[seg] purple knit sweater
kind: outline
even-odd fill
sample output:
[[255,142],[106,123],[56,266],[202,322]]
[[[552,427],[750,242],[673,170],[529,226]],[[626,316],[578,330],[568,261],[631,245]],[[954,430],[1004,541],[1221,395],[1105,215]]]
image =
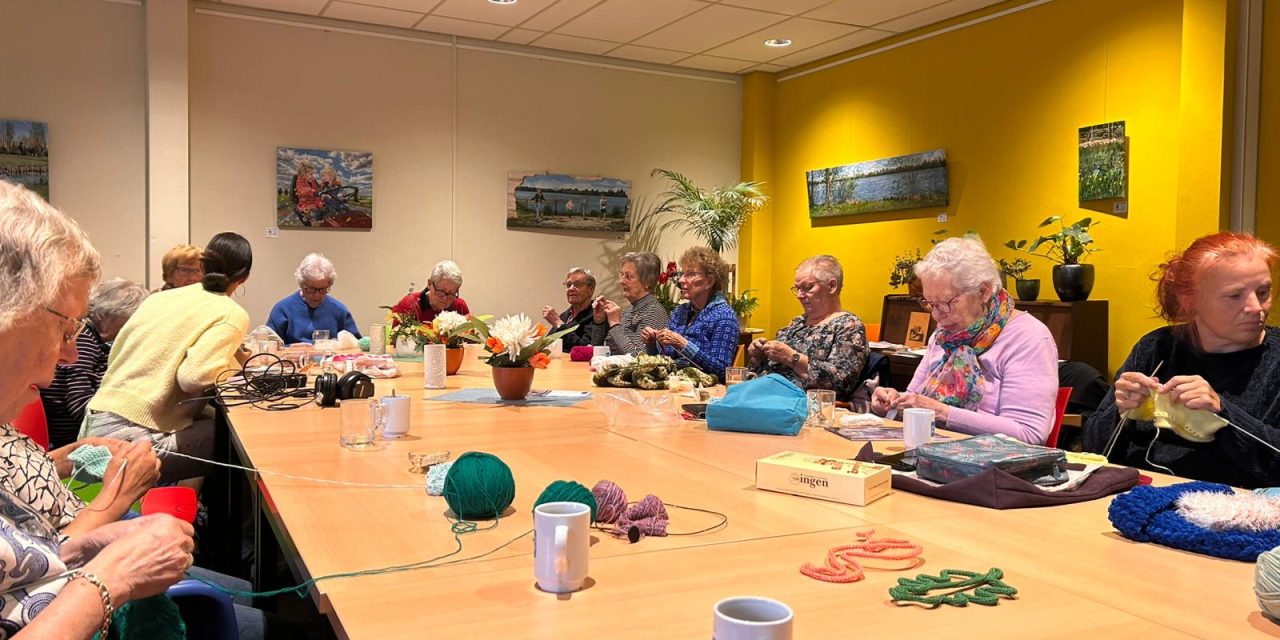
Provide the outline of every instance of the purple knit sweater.
[[[1029,444],[1044,445],[1053,427],[1058,379],[1058,352],[1052,335],[1044,324],[1025,312],[1018,312],[1010,319],[990,348],[980,356],[982,398],[976,410],[951,408],[945,428],[967,434],[999,433],[1008,435]],[[916,393],[922,386],[931,366],[945,356],[938,342],[939,333],[935,332],[907,390]]]

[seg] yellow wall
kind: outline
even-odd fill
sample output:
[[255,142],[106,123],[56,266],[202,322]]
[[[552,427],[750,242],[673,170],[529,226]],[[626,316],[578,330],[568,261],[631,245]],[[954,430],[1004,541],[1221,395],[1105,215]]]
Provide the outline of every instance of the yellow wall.
[[[1198,141],[1199,156],[1178,160],[1182,131],[1203,132],[1203,118],[1214,118],[1213,91],[1218,91],[1218,125],[1222,123],[1221,79],[1189,107],[1178,90],[1183,76],[1211,82],[1214,65],[1223,66],[1222,47],[1203,46],[1183,52],[1183,11],[1207,15],[1225,6],[1225,0],[1073,0],[1054,2],[776,84],[773,88],[770,185],[773,202],[769,215],[751,221],[748,278],[766,268],[770,276],[762,288],[774,304],[751,322],[776,331],[800,310],[788,291],[796,263],[815,253],[833,253],[843,262],[847,276],[843,304],[869,322],[878,322],[894,255],[918,247],[927,252],[932,232],[944,227],[955,235],[971,229],[981,234],[996,257],[1014,257],[1001,246],[1006,239],[1034,237],[1037,223],[1051,214],[1102,219],[1096,230],[1098,279],[1092,298],[1111,300],[1110,367],[1118,367],[1138,337],[1160,324],[1154,317],[1150,271],[1180,240],[1217,230],[1221,153],[1213,157],[1214,139]],[[939,148],[947,150],[950,176],[950,207],[853,216],[813,223],[808,216],[805,171]],[[1117,120],[1126,120],[1130,144],[1129,215],[1121,217],[1080,209],[1077,199],[1077,128]],[[1041,299],[1054,299],[1048,261],[1033,257],[1031,277],[1042,278]],[[1195,173],[1198,167],[1214,175],[1179,185],[1179,173]],[[744,100],[744,123],[751,121],[758,101]],[[935,220],[943,211],[950,217],[944,225]],[[1207,28],[1189,38],[1204,40]]]
[[[1263,13],[1261,100],[1259,129],[1256,216],[1256,233],[1262,238],[1276,245],[1280,245],[1280,5],[1272,4]],[[1273,307],[1273,322],[1280,311]]]

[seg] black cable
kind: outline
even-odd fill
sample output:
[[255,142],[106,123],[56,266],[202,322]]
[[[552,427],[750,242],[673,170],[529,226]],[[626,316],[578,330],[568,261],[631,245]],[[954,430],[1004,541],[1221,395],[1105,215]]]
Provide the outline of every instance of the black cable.
[[[228,369],[221,371],[215,379],[213,394],[184,400],[179,403],[208,400],[224,408],[229,408],[248,405],[266,411],[284,411],[297,409],[317,401],[315,391],[305,386],[305,374],[300,373],[293,362],[269,353],[258,353],[246,360],[239,369]],[[298,381],[292,376],[302,376],[303,384],[299,386],[292,386]]]

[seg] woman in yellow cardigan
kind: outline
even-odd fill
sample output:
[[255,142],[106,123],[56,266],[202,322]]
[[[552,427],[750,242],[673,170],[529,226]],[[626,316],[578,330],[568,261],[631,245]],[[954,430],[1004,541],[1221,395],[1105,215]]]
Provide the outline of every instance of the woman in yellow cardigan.
[[[172,289],[151,295],[122,328],[109,355],[108,366],[98,393],[89,404],[85,428],[87,435],[133,441],[142,437],[150,437],[158,451],[172,450],[207,459],[213,452],[213,420],[196,420],[206,402],[197,399],[208,394],[221,371],[239,366],[239,348],[248,329],[248,313],[229,296],[248,279],[252,264],[252,250],[247,240],[238,234],[226,232],[215,235],[205,248],[203,256],[204,275],[200,285]],[[161,482],[174,481],[207,473],[199,464],[178,456],[163,457]]]

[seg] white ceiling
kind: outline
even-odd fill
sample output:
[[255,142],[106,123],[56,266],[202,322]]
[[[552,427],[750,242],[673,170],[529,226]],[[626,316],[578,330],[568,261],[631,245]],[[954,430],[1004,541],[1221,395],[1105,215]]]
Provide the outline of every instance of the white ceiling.
[[[1002,0],[519,0],[513,5],[497,5],[485,0],[217,0],[222,3],[378,25],[406,28],[566,51],[722,72],[780,71],[992,5]],[[769,38],[789,38],[794,44],[784,48],[768,48],[762,43]]]

